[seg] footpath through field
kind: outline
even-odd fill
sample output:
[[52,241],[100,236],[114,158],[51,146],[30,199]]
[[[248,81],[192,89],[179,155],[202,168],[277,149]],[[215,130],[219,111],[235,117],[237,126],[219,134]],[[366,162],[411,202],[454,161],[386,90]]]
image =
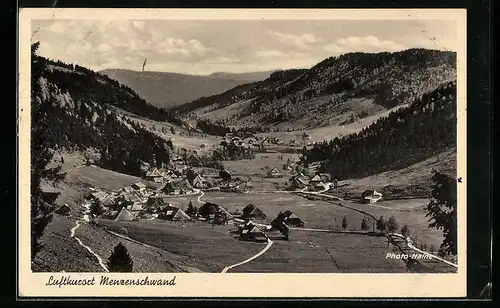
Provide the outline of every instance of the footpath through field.
[[84,221],[78,219],[75,223],[75,227],[73,227],[70,231],[70,236],[76,240],[80,245],[86,249],[93,255],[97,258],[98,261],[100,266],[102,267],[105,272],[109,272],[108,268],[107,267],[104,263],[101,257],[96,253],[88,246],[82,243],[82,242],[79,238],[75,236],[75,231],[81,226],[79,225],[85,221],[87,222],[89,221],[88,214],[90,210],[89,211],[89,206],[86,204],[83,206],[87,209],[84,214]]
[[263,250],[262,250],[258,253],[250,258],[238,263],[224,268],[221,273],[225,273],[229,270],[238,266],[240,266],[249,262],[257,258],[263,254],[272,246],[273,242],[272,240],[268,239],[267,245],[265,246]]

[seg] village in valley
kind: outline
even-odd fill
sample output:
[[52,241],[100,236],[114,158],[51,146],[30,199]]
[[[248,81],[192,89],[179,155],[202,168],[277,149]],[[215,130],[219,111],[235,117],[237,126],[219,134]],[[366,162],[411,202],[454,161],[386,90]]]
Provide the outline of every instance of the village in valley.
[[[256,71],[239,61],[227,63],[235,73],[217,73],[217,63],[228,60],[229,51],[242,44],[251,48],[248,37],[275,36],[284,25],[258,19],[235,23],[252,32],[257,22],[270,31],[255,32],[250,36],[226,33],[225,50],[218,50],[218,46],[204,47],[201,40],[210,45],[214,26],[222,33],[234,27],[229,19],[223,28],[210,21],[192,21],[196,26],[183,28],[206,34],[197,41],[189,33],[182,39],[172,39],[172,24],[138,23],[153,36],[142,43],[143,35],[132,21],[124,20],[130,31],[122,31],[113,23],[56,21],[76,28],[63,33],[52,30],[53,21],[34,21],[31,48],[31,243],[31,265],[33,272],[86,272],[329,273],[457,273],[457,137],[456,52],[410,46],[393,51],[373,52],[357,46],[353,52],[331,53],[332,44],[309,60],[307,67],[276,68],[277,45],[288,51],[291,34],[278,35],[274,40],[261,37],[261,43],[276,41],[269,51],[254,50],[254,65],[267,64],[270,71]],[[78,58],[57,51],[73,36],[63,37],[86,27],[102,42],[87,51],[96,57],[110,55],[109,69],[88,62],[89,55]],[[148,66],[161,65],[173,55],[158,54],[165,47],[152,48],[150,44],[184,44],[193,50],[191,62],[178,59],[178,69],[193,69],[196,73],[183,74],[158,70],[148,71]],[[303,27],[329,38],[334,25],[290,22],[301,40]],[[124,58],[113,53],[124,52],[123,45],[150,54],[151,58],[131,61],[137,51]],[[110,35],[127,34],[118,47],[106,47]],[[142,70],[126,69],[132,62],[142,63]],[[176,45],[172,52],[186,50]],[[403,259],[396,256],[426,256]],[[360,33],[372,28],[362,25]],[[356,22],[344,29],[361,26]],[[214,71],[206,76],[200,71]]]

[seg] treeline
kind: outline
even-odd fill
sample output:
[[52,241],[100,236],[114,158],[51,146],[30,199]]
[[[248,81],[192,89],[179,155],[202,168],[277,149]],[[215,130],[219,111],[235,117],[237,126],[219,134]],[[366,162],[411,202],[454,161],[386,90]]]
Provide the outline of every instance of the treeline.
[[229,133],[231,133],[235,136],[242,138],[250,137],[254,134],[259,133],[269,132],[271,130],[267,127],[259,127],[255,126],[249,127],[242,127],[237,129],[226,126],[224,120],[219,120],[212,122],[207,119],[198,119],[197,122],[196,128],[200,130],[204,133],[211,135],[220,136],[224,136]]
[[409,106],[390,113],[387,117],[381,118],[368,127],[357,133],[346,136],[340,139],[336,138],[328,142],[317,143],[305,154],[308,162],[323,161],[322,169],[338,179],[362,177],[398,168],[403,168],[436,154],[456,144],[456,81],[446,83],[416,100]]
[[274,124],[293,121],[315,113],[337,113],[339,108],[333,108],[351,99],[360,98],[370,99],[387,108],[411,102],[422,95],[424,90],[435,87],[442,83],[456,78],[456,53],[452,52],[416,48],[398,52],[366,53],[350,53],[326,59],[308,70],[291,70],[275,72],[265,81],[239,86],[222,94],[200,99],[191,103],[177,107],[177,111],[181,114],[212,105],[211,110],[219,109],[239,101],[246,100],[251,101],[246,108],[242,108],[238,114],[228,119],[227,125],[235,125],[241,118],[250,117],[258,124]]
[[[129,87],[125,85],[121,84],[117,81],[99,73],[78,65],[68,64],[59,60],[53,61],[39,56],[35,56],[36,59],[45,62],[46,66],[53,66],[49,69],[46,69],[43,76],[62,89],[66,89],[74,95],[73,99],[76,101],[85,100],[90,100],[104,104],[112,105],[137,115],[149,118],[158,121],[165,121],[169,115],[162,109],[156,107],[148,103]],[[66,68],[66,70],[57,69],[58,67]]]
[[[96,82],[91,76],[76,78],[75,74],[55,73],[47,69],[47,62],[39,57],[32,57],[32,66],[37,69],[32,71],[32,84],[37,85],[32,95],[32,104],[39,106],[38,117],[32,121],[32,129],[38,131],[43,128],[37,137],[44,140],[44,147],[56,149],[78,150],[95,149],[100,155],[100,160],[95,163],[106,168],[133,175],[140,175],[142,163],[146,163],[160,167],[170,162],[172,146],[163,139],[124,117],[120,116],[107,105],[107,101],[100,101],[96,99],[108,99],[105,97],[120,97],[124,95],[116,92],[124,91],[114,87],[101,92],[104,96],[97,95],[91,90],[95,89]],[[83,82],[89,82],[88,86]]]
[[270,87],[285,83],[294,79],[307,70],[299,69],[292,69],[290,70],[280,70],[272,73],[266,80],[240,85],[223,93],[208,97],[204,97],[182,105],[180,105],[168,110],[175,114],[183,115],[198,109],[207,107],[213,105],[217,105],[217,108],[222,108],[242,100],[249,99],[267,92]]

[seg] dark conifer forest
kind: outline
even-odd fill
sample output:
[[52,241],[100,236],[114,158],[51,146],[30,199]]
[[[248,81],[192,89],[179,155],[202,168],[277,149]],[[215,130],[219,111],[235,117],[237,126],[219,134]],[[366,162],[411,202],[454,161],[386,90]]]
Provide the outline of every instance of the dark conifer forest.
[[401,108],[378,120],[358,133],[316,144],[312,149],[306,152],[308,162],[323,161],[322,169],[338,179],[354,178],[368,176],[390,170],[403,168],[439,153],[448,148],[456,146],[456,80],[445,84],[415,100],[410,106]]
[[163,139],[124,117],[117,112],[116,107],[138,115],[164,121],[166,116],[165,112],[147,103],[139,97],[130,89],[115,81],[83,67],[51,61],[36,55],[32,55],[32,84],[36,84],[35,90],[32,94],[32,104],[39,106],[38,116],[32,122],[32,129],[41,132],[37,138],[43,138],[45,147],[57,150],[67,150],[71,151],[92,149],[100,154],[100,160],[95,163],[101,166],[116,171],[133,175],[140,175],[142,163],[159,166],[169,163],[172,150],[171,145]]

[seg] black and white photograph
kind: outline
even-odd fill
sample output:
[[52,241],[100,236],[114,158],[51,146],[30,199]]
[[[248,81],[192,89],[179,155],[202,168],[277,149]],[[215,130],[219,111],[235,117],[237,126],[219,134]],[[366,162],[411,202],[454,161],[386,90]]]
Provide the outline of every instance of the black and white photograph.
[[22,239],[30,273],[49,273],[53,284],[73,284],[67,273],[124,275],[167,272],[171,284],[182,284],[182,274],[371,274],[400,274],[408,279],[417,274],[457,275],[465,264],[465,218],[458,218],[465,212],[465,138],[460,135],[465,123],[464,61],[465,35],[461,13],[412,14],[411,9],[383,17],[380,12],[320,17],[294,12],[294,18],[280,18],[288,10],[265,17],[258,11],[215,18],[208,12],[182,19],[160,14],[115,15],[79,13],[75,8],[72,15],[49,13],[30,18],[20,53],[30,53],[25,68],[27,84],[24,120],[29,133],[25,155],[29,169],[25,201],[20,219],[31,235]]

